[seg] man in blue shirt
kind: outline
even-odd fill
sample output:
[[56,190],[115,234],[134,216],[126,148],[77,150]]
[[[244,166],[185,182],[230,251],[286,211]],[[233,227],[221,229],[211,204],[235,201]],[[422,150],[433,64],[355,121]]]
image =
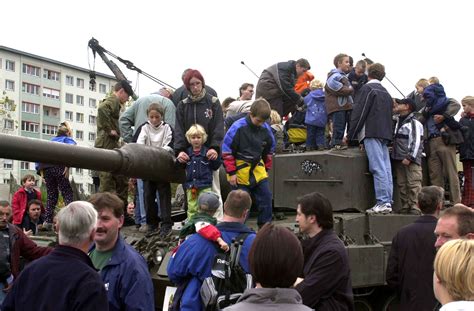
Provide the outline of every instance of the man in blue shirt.
[[124,209],[122,200],[114,194],[106,192],[96,194],[91,197],[89,201],[93,204],[98,213],[96,233],[94,240],[95,244],[89,253],[89,255],[96,269],[100,270],[100,275],[106,288],[109,305],[109,310],[145,310],[154,311],[154,291],[151,277],[146,262],[142,256],[123,240],[119,233],[120,228],[124,225]]

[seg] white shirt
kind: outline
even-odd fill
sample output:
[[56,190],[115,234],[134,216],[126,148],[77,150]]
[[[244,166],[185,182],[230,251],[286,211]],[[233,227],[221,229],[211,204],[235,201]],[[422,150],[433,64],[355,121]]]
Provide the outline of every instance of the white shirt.
[[440,310],[441,311],[470,311],[474,310],[474,301],[453,301],[442,306]]

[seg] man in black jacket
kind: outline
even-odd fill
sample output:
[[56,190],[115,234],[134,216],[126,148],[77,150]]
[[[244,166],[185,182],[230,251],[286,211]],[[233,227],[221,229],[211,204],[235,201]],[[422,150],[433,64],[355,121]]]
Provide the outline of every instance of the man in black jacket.
[[275,64],[269,67],[263,71],[258,81],[256,89],[256,98],[263,97],[270,103],[271,108],[277,111],[282,117],[287,115],[291,112],[295,111],[297,106],[304,106],[303,97],[294,90],[296,79],[302,74],[310,69],[310,63],[305,59],[302,58],[296,61],[292,60]]
[[392,210],[393,181],[391,171],[390,157],[387,144],[392,140],[392,109],[393,101],[389,93],[381,84],[385,74],[385,69],[382,64],[376,63],[370,66],[368,70],[368,77],[369,81],[360,89],[355,102],[353,108],[348,136],[350,141],[357,140],[364,145],[368,159],[370,172],[373,174],[376,201],[376,205],[366,211],[372,213],[390,213]]
[[441,187],[435,186],[423,187],[418,196],[418,206],[422,214],[415,222],[400,229],[393,239],[387,267],[386,278],[387,284],[396,291],[399,296],[400,302],[400,310],[432,310],[436,304],[436,300],[434,296],[432,279],[433,275],[433,264],[436,252],[435,243],[436,239],[434,232],[439,214],[443,203],[444,191]]
[[306,234],[308,238],[302,241],[304,260],[303,279],[298,279],[295,288],[301,295],[304,304],[316,310],[332,310],[337,311],[354,310],[353,296],[348,258],[346,250],[342,242],[333,231],[333,217],[332,206],[328,199],[319,193],[313,192],[298,199],[298,204],[296,220],[302,233]]

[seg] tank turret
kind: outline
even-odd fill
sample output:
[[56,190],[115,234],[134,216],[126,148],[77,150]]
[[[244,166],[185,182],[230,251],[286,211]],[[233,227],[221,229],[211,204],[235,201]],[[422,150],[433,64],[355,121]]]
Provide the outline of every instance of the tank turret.
[[153,148],[139,144],[127,144],[119,149],[110,150],[64,144],[55,142],[9,135],[0,134],[0,158],[12,159],[26,161],[48,163],[58,165],[102,171],[110,172],[124,175],[130,177],[135,177],[147,180],[162,181],[178,183],[184,182],[185,178],[185,170],[175,167],[174,158],[169,152],[162,148]]

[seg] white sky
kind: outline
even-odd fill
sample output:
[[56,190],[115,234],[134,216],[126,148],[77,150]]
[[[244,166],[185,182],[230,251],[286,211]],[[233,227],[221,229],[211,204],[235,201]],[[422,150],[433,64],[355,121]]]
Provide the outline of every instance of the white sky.
[[[238,97],[238,88],[244,81],[256,84],[257,78],[241,64],[242,60],[259,75],[263,69],[277,62],[304,57],[308,59],[312,67],[311,72],[318,78],[324,80],[335,55],[341,52],[349,54],[357,61],[363,52],[370,58],[385,65],[388,78],[406,95],[414,89],[415,82],[422,77],[438,76],[448,96],[460,100],[467,95],[474,95],[474,64],[472,59],[473,31],[472,15],[474,8],[470,1],[427,1],[423,0],[401,1],[315,1],[248,1],[200,1],[178,0],[159,1],[85,0],[77,1],[11,1],[3,5],[1,45],[87,68],[89,51],[86,43],[94,36],[105,49],[132,62],[142,70],[176,87],[181,85],[180,75],[188,67],[200,70],[207,84],[216,89],[221,100],[228,96]],[[141,96],[157,90],[159,86],[144,76],[140,77],[137,87],[137,74],[126,69],[124,65],[112,58],[117,63]],[[112,74],[101,59],[96,59],[96,71]],[[385,80],[384,84],[394,97],[402,96]]]

